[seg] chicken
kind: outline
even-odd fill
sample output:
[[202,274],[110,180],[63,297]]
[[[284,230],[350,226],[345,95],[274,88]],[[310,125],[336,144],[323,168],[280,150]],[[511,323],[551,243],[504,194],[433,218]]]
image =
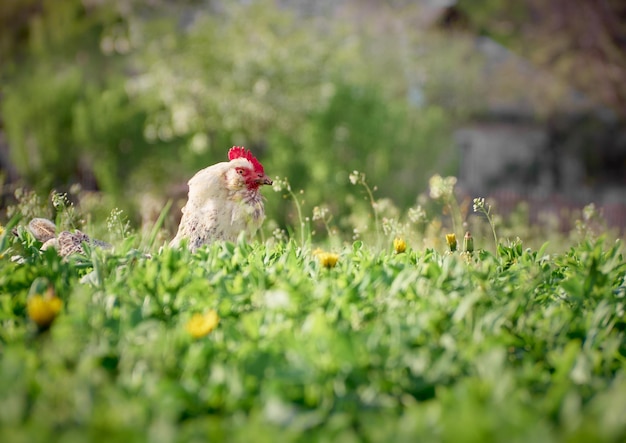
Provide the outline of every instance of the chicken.
[[112,247],[110,244],[90,237],[79,230],[75,230],[75,232],[64,231],[56,235],[56,225],[51,221],[44,218],[34,218],[29,222],[28,229],[35,238],[43,243],[40,250],[45,250],[51,247],[56,248],[58,252],[63,258],[75,253],[84,254],[83,242],[93,246],[109,249]]
[[175,238],[170,242],[170,246],[178,247],[183,239],[188,239],[188,246],[193,252],[203,245],[218,241],[235,241],[242,231],[251,237],[260,227],[265,217],[263,198],[260,192],[261,185],[271,185],[272,181],[265,173],[263,167],[250,151],[242,147],[234,146],[228,152],[229,161],[217,163],[198,172],[189,181],[188,201],[182,209],[182,218]]

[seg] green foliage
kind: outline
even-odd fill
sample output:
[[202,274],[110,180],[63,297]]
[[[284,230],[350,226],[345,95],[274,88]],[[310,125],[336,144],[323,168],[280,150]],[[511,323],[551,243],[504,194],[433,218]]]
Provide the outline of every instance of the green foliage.
[[[156,11],[140,2],[125,2],[127,9],[73,0],[45,3],[30,23],[26,47],[1,49],[15,57],[4,67],[2,112],[13,157],[24,177],[44,190],[72,182],[86,163],[105,195],[76,190],[77,208],[100,215],[167,179],[183,181],[201,167],[223,158],[230,144],[245,144],[261,157],[269,174],[288,177],[285,203],[269,194],[267,231],[275,234],[264,243],[217,244],[191,252],[158,247],[168,203],[150,232],[132,233],[126,213],[116,208],[107,219],[109,235],[113,252],[84,245],[85,253],[62,259],[52,249],[41,252],[39,243],[19,224],[47,209],[35,193],[21,193],[0,238],[0,433],[5,440],[240,441],[584,441],[617,442],[626,440],[625,316],[626,270],[621,243],[610,244],[600,233],[591,207],[582,217],[576,245],[559,244],[557,254],[525,247],[517,237],[542,237],[524,227],[525,211],[511,227],[484,207],[487,218],[467,218],[469,202],[456,203],[453,176],[434,181],[429,198],[419,193],[449,147],[448,128],[474,101],[474,60],[454,70],[466,47],[419,58],[427,44],[409,39],[398,49],[382,36],[348,25],[342,29],[295,16],[264,1],[230,6],[185,20],[168,8]],[[43,289],[61,299],[63,308],[47,331],[34,324],[31,301]],[[477,241],[472,253],[445,253],[444,233],[454,232],[460,240],[467,220]],[[194,313],[218,312],[219,326],[201,338],[193,338],[188,324]],[[56,193],[51,215],[61,227],[75,227],[84,220]],[[318,222],[337,255],[311,251]],[[291,239],[279,228],[285,224],[297,225]],[[84,229],[102,229],[87,218]],[[431,214],[442,206],[447,213],[441,218]],[[345,242],[347,230],[356,241]]]
[[[401,102],[389,102],[378,87],[373,85],[355,86],[339,84],[326,108],[313,117],[296,138],[273,140],[276,151],[269,154],[275,168],[279,170],[295,169],[296,173],[292,175],[295,188],[307,190],[313,201],[320,201],[337,189],[345,186],[348,180],[347,173],[355,169],[367,171],[370,182],[378,184],[383,195],[393,195],[395,201],[405,207],[413,203],[416,196],[416,189],[424,189],[428,172],[434,168],[439,154],[449,146],[446,117],[441,109],[433,107],[418,111]],[[326,161],[319,162],[320,157]]]
[[[303,207],[306,213],[330,196],[338,197],[336,206],[345,207],[347,175],[353,168],[366,172],[370,181],[377,184],[381,196],[392,196],[402,208],[413,204],[430,171],[450,165],[450,127],[472,100],[450,101],[452,95],[461,97],[474,89],[476,66],[466,67],[462,78],[455,77],[454,62],[468,58],[463,45],[447,45],[411,36],[398,48],[393,37],[370,32],[354,23],[324,23],[294,14],[267,1],[255,1],[245,5],[229,4],[217,9],[172,9],[165,3],[151,7],[133,1],[124,9],[107,3],[85,6],[83,1],[73,0],[57,7],[45,1],[42,11],[31,18],[26,37],[9,64],[0,71],[6,87],[2,103],[2,113],[14,163],[27,182],[42,193],[94,176],[96,186],[130,212],[133,219],[146,193],[162,194],[173,183],[183,183],[200,168],[224,159],[230,145],[247,145],[263,162],[269,174],[289,177],[295,189],[306,189],[308,198]],[[268,214],[282,226],[290,223],[290,213],[283,204],[269,202]],[[410,98],[421,90],[426,101]],[[431,43],[436,50],[424,51]]]
[[[130,26],[129,19],[116,12],[110,4],[86,9],[81,1],[69,1],[59,5],[54,2],[44,2],[42,13],[31,20],[29,28],[29,45],[24,51],[22,63],[8,65],[0,72],[8,85],[1,105],[12,157],[16,167],[30,185],[45,193],[58,186],[68,187],[79,180],[80,176],[94,174],[100,188],[116,196],[121,196],[126,180],[133,180],[138,166],[151,167],[154,175],[163,173],[144,155],[146,146],[143,134],[148,111],[143,105],[131,101],[126,91],[127,74],[123,71],[129,68],[129,37],[122,32]],[[154,156],[163,155],[162,143],[150,147]]]
[[33,67],[30,72],[14,82],[1,103],[7,132],[12,147],[11,154],[16,167],[22,172],[31,183],[37,183],[39,190],[49,189],[58,181],[66,184],[73,176],[78,158],[78,147],[72,136],[72,106],[79,98],[81,91],[81,74],[77,69],[68,68],[51,78],[49,70],[54,67]]
[[[30,234],[22,230],[0,250],[0,343],[0,429],[9,439],[67,439],[150,441],[167,436],[168,442],[207,439],[282,441],[322,440],[387,441],[586,441],[619,442],[626,438],[626,428],[621,417],[626,396],[624,313],[626,267],[620,243],[607,244],[605,239],[584,242],[559,255],[500,245],[497,255],[482,251],[472,256],[409,248],[405,253],[380,252],[359,241],[340,249],[337,266],[323,267],[314,254],[292,242],[217,244],[194,253],[166,248],[149,257],[125,246],[111,253],[95,249],[63,261],[51,250],[41,254]],[[48,281],[65,306],[48,331],[39,333],[26,314],[27,297],[34,281]],[[193,313],[216,309],[221,320],[214,332],[194,340],[185,327]],[[16,253],[22,260],[9,260]]]
[[528,3],[518,2],[512,4],[498,0],[482,0],[476,1],[460,0],[458,6],[461,11],[468,16],[470,26],[476,29],[483,34],[488,36],[506,45],[519,44],[520,36],[523,27],[523,23],[527,21],[532,12],[532,5]]

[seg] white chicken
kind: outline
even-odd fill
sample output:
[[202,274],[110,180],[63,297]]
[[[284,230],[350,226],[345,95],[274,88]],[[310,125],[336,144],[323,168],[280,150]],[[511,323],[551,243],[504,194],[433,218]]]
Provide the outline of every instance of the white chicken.
[[252,236],[261,226],[265,217],[263,198],[260,192],[261,185],[271,185],[272,181],[265,173],[263,167],[250,151],[242,147],[234,146],[228,152],[229,161],[217,163],[198,172],[189,181],[188,201],[182,209],[182,216],[176,237],[169,244],[173,247],[178,247],[183,239],[188,239],[188,247],[193,251],[204,245],[218,240],[227,241],[235,241],[241,232],[245,232],[248,236]]

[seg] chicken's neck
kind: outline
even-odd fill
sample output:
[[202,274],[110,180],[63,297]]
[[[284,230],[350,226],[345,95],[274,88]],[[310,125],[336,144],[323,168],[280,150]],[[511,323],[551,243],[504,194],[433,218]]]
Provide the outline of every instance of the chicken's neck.
[[245,188],[238,190],[230,191],[229,196],[232,200],[236,201],[240,201],[244,202],[248,204],[254,204],[262,202],[262,197],[258,189],[253,189]]

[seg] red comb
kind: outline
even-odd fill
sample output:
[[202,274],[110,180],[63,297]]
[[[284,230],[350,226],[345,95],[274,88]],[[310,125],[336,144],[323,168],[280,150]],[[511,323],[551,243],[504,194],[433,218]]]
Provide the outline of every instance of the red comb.
[[254,171],[260,174],[264,174],[264,169],[260,162],[257,160],[251,152],[243,147],[233,146],[228,153],[228,157],[230,161],[237,158],[244,158],[250,161],[253,165]]

